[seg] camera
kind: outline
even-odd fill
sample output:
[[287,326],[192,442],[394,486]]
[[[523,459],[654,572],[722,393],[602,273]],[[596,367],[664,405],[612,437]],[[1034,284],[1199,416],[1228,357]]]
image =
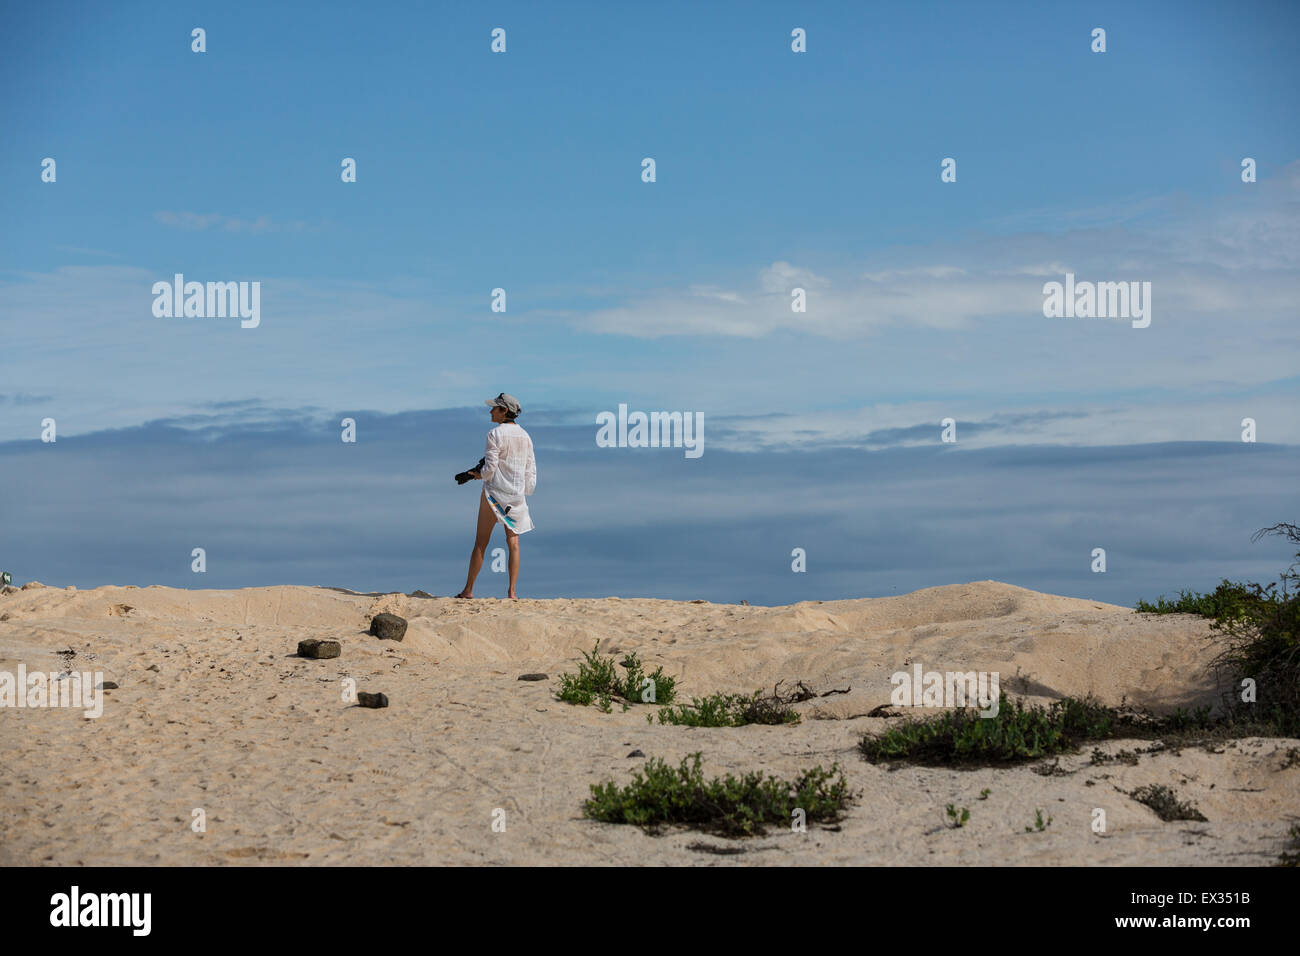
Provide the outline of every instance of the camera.
[[473,479],[471,472],[481,472],[485,465],[485,458],[481,458],[477,464],[471,468],[455,475],[455,479],[458,485],[462,485],[467,482]]

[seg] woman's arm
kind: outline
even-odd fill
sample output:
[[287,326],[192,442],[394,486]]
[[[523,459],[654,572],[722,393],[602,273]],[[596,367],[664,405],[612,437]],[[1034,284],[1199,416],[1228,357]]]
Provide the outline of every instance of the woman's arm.
[[537,468],[531,440],[530,439],[528,449],[528,459],[525,472],[525,494],[531,494],[535,491],[537,480]]
[[487,433],[486,448],[484,459],[484,466],[479,472],[479,477],[485,481],[489,480],[496,472],[499,459],[499,447],[495,429]]

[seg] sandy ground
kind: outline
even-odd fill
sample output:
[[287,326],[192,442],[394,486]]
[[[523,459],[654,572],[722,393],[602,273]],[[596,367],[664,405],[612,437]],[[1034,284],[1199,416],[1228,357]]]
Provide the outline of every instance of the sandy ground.
[[[1253,739],[1093,766],[1087,752],[1061,759],[1053,776],[1022,767],[965,771],[874,766],[859,758],[857,740],[888,725],[865,714],[890,699],[890,675],[920,661],[926,669],[998,671],[1004,688],[1041,700],[1088,693],[1163,710],[1210,701],[1208,624],[1193,616],[1146,616],[1112,605],[1048,595],[987,581],[927,589],[902,596],[767,608],[641,599],[509,601],[357,595],[301,586],[212,591],[104,586],[87,592],[32,585],[0,595],[0,671],[59,672],[70,648],[74,670],[98,670],[121,687],[106,692],[103,716],[90,720],[71,708],[0,708],[0,863],[68,865],[429,864],[942,864],[1265,865],[1277,860],[1289,823],[1300,818],[1300,762],[1286,756],[1300,741]],[[581,817],[591,783],[627,780],[645,761],[627,756],[633,749],[673,762],[701,750],[705,775],[761,770],[783,776],[837,761],[859,799],[837,829],[780,830],[738,842],[676,829],[658,837]],[[682,696],[755,689],[798,678],[818,691],[851,687],[851,692],[798,704],[804,720],[796,726],[699,729],[646,724],[644,705],[608,714],[555,700],[556,678],[598,641],[603,654],[633,652],[677,677]],[[1124,792],[1151,782],[1166,784],[1205,813],[1207,823],[1163,822]],[[404,642],[382,641],[365,633],[370,618],[384,610],[410,621]],[[362,709],[342,701],[344,677],[391,698],[387,710]],[[340,659],[297,658],[297,641],[311,636],[341,641]],[[944,826],[947,803],[970,808],[970,822],[959,830]],[[1053,822],[1042,832],[1025,833],[1039,808]],[[1106,833],[1092,832],[1095,807],[1106,810]],[[1146,744],[1116,741],[1099,747],[1108,754]],[[699,845],[745,850],[727,857],[703,851]],[[548,682],[520,682],[518,674],[548,672]],[[196,808],[205,814],[206,832],[191,829]],[[492,830],[497,809],[504,811],[505,832]]]

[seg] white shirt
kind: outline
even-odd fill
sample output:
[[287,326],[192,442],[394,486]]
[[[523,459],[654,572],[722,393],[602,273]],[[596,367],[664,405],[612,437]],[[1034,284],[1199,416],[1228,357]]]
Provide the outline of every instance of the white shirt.
[[512,531],[521,534],[533,528],[525,497],[535,491],[537,472],[532,442],[526,431],[515,422],[502,422],[487,433],[485,461],[481,474],[484,484],[484,492],[498,519]]

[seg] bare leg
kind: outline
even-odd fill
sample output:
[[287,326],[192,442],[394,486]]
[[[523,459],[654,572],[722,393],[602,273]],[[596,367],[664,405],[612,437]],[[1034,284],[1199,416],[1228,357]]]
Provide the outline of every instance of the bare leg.
[[486,549],[493,529],[496,523],[496,518],[485,497],[481,495],[474,548],[471,555],[465,589],[455,597],[462,598],[473,598],[473,586],[483,564]]
[[516,585],[520,564],[520,548],[519,535],[507,528],[506,533],[509,554],[508,559],[508,569],[509,579],[508,598],[517,600]]

